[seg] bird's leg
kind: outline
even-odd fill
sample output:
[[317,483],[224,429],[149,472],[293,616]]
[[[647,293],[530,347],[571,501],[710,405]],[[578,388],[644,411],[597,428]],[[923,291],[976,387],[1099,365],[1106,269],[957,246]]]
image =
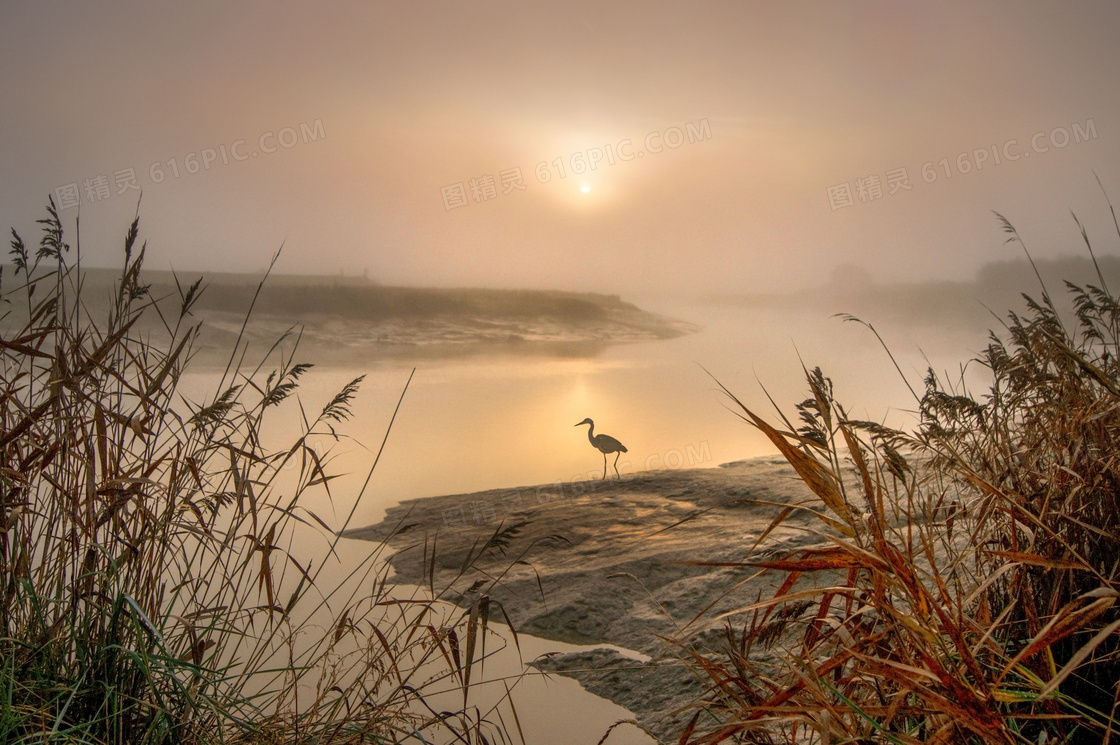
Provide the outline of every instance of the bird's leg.
[[620,474],[617,467],[617,463],[620,456],[621,452],[616,453],[616,458],[614,464],[614,468],[616,472],[616,476],[620,482],[621,480]]
[[606,469],[607,463],[607,455],[604,451],[604,462],[603,475],[602,479],[605,481],[607,478],[608,473]]

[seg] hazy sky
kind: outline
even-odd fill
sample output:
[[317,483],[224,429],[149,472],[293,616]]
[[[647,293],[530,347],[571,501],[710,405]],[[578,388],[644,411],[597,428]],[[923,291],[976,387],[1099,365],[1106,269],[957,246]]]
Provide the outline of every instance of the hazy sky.
[[1040,256],[1079,249],[1070,209],[1083,218],[1101,253],[1120,250],[1094,171],[1120,203],[1120,4],[1113,2],[788,2],[569,2],[423,2],[305,3],[6,2],[0,10],[0,204],[3,223],[33,237],[48,195],[54,195],[69,226],[81,212],[83,259],[102,265],[119,264],[123,236],[142,188],[141,223],[153,268],[256,270],[284,243],[280,271],[361,274],[393,284],[550,287],[632,293],[681,289],[727,292],[823,281],[841,263],[861,263],[877,278],[966,277],[984,261],[1013,257],[990,210],[1006,213]]

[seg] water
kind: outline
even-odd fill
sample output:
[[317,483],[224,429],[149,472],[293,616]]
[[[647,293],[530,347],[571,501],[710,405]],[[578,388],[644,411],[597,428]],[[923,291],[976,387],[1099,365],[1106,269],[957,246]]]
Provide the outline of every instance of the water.
[[[637,301],[645,309],[703,324],[703,331],[673,340],[619,345],[592,359],[565,359],[516,355],[407,362],[395,360],[362,368],[314,368],[298,392],[305,411],[313,417],[349,380],[366,373],[350,421],[336,427],[345,436],[336,441],[325,428],[309,442],[334,458],[334,471],[348,474],[332,483],[332,500],[321,497],[305,505],[336,529],[354,508],[351,528],[380,521],[386,508],[410,498],[598,478],[604,461],[587,441],[587,428],[573,426],[586,417],[595,418],[597,430],[619,438],[629,450],[618,459],[622,473],[685,467],[713,467],[724,462],[773,453],[773,446],[735,414],[736,404],[719,390],[717,379],[749,407],[773,421],[777,418],[767,392],[788,416],[808,392],[801,366],[819,366],[833,379],[836,394],[852,416],[902,426],[913,423],[914,396],[877,339],[867,329],[815,310],[772,310],[723,307],[653,298]],[[517,686],[518,715],[529,743],[595,743],[609,724],[629,714],[565,679],[532,677]],[[985,344],[978,331],[934,326],[908,327],[873,318],[903,373],[916,391],[928,365],[950,377]],[[286,405],[265,431],[274,446],[290,443],[301,427],[298,406]],[[409,377],[410,382],[380,459],[360,502],[355,504]],[[217,387],[216,373],[192,372],[184,384],[199,395]],[[523,637],[524,658],[569,648],[562,644]],[[521,663],[509,653],[489,664],[489,677],[517,674]],[[649,738],[625,726],[612,733],[609,743],[649,743]],[[344,541],[343,563],[356,561],[369,547],[357,541]]]
[[[353,476],[338,483],[334,515],[344,517],[381,443],[401,393],[415,365],[414,374],[366,496],[355,513],[354,526],[378,522],[387,507],[410,498],[597,478],[602,472],[603,457],[587,443],[587,428],[573,426],[587,416],[596,420],[596,432],[611,434],[628,446],[618,463],[623,473],[694,466],[702,467],[774,452],[768,441],[734,414],[735,404],[719,390],[717,379],[757,413],[775,419],[766,391],[790,417],[795,404],[808,395],[801,364],[821,367],[834,381],[836,394],[852,416],[900,425],[914,422],[915,399],[876,338],[867,329],[817,311],[764,311],[649,301],[642,306],[704,324],[703,332],[671,340],[619,345],[592,359],[559,359],[518,355],[410,362],[398,360],[361,368],[315,368],[305,379],[299,395],[308,412],[317,412],[346,382],[363,373],[367,376],[353,407],[353,419],[337,428],[349,438],[336,443],[329,435],[310,438],[324,450],[330,447]],[[933,327],[907,328],[876,323],[911,385],[918,389],[927,364],[951,373],[984,345],[982,333]],[[289,406],[276,432],[281,439],[296,433],[299,413]]]

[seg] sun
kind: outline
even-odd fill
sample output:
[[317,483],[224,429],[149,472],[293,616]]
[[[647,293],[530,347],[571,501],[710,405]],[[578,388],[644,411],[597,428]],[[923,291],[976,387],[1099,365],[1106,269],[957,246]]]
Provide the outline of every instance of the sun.
[[590,185],[585,183],[580,187],[580,191],[585,194],[590,193],[591,191],[591,187]]

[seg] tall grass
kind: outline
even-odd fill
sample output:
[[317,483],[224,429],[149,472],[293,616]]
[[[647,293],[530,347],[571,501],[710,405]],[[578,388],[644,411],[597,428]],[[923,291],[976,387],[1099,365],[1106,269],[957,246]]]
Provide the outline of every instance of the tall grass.
[[[333,499],[330,457],[309,446],[317,436],[336,437],[336,427],[347,418],[362,378],[351,381],[318,413],[307,413],[294,395],[309,369],[275,347],[265,358],[276,361],[273,371],[243,370],[244,347],[238,344],[213,397],[193,405],[179,389],[200,329],[190,311],[204,289],[200,281],[169,298],[153,299],[141,279],[145,247],[137,245],[138,219],[124,240],[124,266],[106,317],[91,318],[81,292],[80,247],[72,253],[52,201],[37,249],[31,250],[13,228],[10,253],[15,276],[0,277],[0,601],[0,743],[294,743],[485,742],[506,737],[470,700],[471,669],[485,648],[487,617],[484,594],[468,611],[450,613],[430,595],[401,597],[389,593],[382,545],[340,579],[335,555],[339,533],[305,505],[316,492]],[[299,405],[301,434],[284,448],[266,448],[262,431],[275,410]],[[318,561],[301,561],[292,549],[296,530],[314,530],[326,547]]]
[[[710,654],[680,639],[680,652],[709,687],[680,743],[1106,743],[1120,741],[1120,304],[1098,272],[1099,284],[1067,285],[1071,306],[1060,312],[1043,284],[1039,301],[1027,297],[1024,313],[1012,313],[977,361],[984,371],[986,391],[974,396],[963,378],[947,386],[930,370],[919,398],[919,424],[910,432],[851,419],[834,397],[831,382],[818,368],[806,372],[811,396],[797,407],[799,419],[773,425],[733,397],[745,419],[768,436],[820,502],[785,507],[763,537],[800,509],[820,519],[810,545],[782,556],[753,552],[743,563],[774,583],[724,619],[726,643]],[[1021,241],[1012,224],[999,217],[1011,241]]]

